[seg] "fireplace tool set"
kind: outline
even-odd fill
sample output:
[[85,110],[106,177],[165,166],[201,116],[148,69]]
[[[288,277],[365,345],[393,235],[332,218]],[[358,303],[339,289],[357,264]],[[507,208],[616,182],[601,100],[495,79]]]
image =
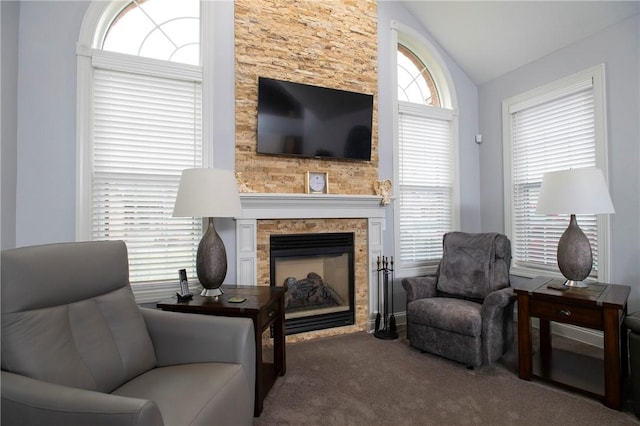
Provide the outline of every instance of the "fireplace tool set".
[[[390,262],[388,258],[383,256],[381,259],[378,255],[377,261],[378,283],[378,306],[380,302],[380,290],[383,286],[384,297],[383,316],[378,311],[375,321],[375,329],[374,336],[379,339],[390,340],[398,338],[398,333],[396,327],[396,320],[393,311],[393,283],[394,261],[392,256]],[[389,298],[391,302],[391,312],[389,315]],[[382,322],[384,327],[380,328]]]

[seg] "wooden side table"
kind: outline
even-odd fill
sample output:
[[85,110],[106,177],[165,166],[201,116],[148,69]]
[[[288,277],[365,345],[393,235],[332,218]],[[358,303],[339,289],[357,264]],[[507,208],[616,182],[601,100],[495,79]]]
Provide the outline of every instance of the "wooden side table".
[[[258,417],[262,412],[264,399],[278,377],[285,375],[286,371],[284,300],[285,287],[267,286],[240,286],[236,287],[223,287],[224,294],[217,299],[210,297],[203,297],[199,295],[194,295],[193,299],[185,302],[178,302],[175,297],[157,304],[161,310],[187,313],[250,318],[253,322],[255,334],[256,360],[256,374],[254,416]],[[273,326],[274,340],[274,363],[263,362],[262,347],[262,334],[269,326]],[[228,301],[232,297],[247,298],[243,303],[232,303]]]
[[[607,407],[620,410],[622,406],[622,378],[628,375],[628,353],[626,331],[623,321],[627,311],[627,301],[630,291],[629,286],[600,283],[590,283],[588,288],[580,289],[574,288],[562,291],[546,288],[552,279],[533,279],[530,286],[514,288],[518,298],[518,337],[519,375],[521,379],[529,380],[534,376],[601,399]],[[604,331],[604,361],[558,349],[552,349],[550,326],[551,321]],[[532,347],[531,317],[539,317],[540,339],[540,353],[535,358]],[[604,369],[604,374],[597,374]]]

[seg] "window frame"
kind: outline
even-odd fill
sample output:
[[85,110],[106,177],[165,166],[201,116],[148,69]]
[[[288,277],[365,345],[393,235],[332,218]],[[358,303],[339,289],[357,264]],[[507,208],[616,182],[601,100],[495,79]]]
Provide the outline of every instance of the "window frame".
[[[451,153],[451,210],[451,231],[460,230],[460,182],[458,142],[459,123],[455,87],[445,62],[434,45],[414,30],[396,21],[391,21],[391,81],[393,85],[392,95],[393,111],[393,174],[395,182],[400,182],[399,157],[399,104],[397,90],[397,54],[399,44],[409,50],[424,63],[438,91],[440,107],[436,107],[424,105],[426,117],[441,120],[449,120],[450,127]],[[435,259],[411,265],[404,265],[400,257],[400,225],[399,202],[393,202],[393,224],[394,252],[396,256],[396,277],[402,277],[432,274],[436,271],[439,259]]]
[[[503,146],[503,175],[504,185],[503,189],[504,203],[505,231],[512,241],[512,246],[516,251],[515,234],[514,206],[513,191],[513,149],[512,116],[511,110],[514,105],[522,105],[535,106],[560,96],[570,88],[588,79],[592,79],[592,85],[594,104],[595,164],[597,168],[601,169],[608,183],[608,155],[605,82],[605,64],[600,64],[503,100],[502,104]],[[597,215],[598,249],[598,262],[597,279],[602,282],[610,282],[610,215]],[[532,278],[541,275],[545,275],[562,278],[559,269],[537,268],[518,264],[517,254],[514,250],[510,272],[514,275]],[[570,218],[566,216],[567,226]]]
[[[76,46],[77,69],[76,114],[76,241],[91,240],[91,171],[89,166],[91,159],[90,143],[92,131],[92,118],[91,110],[93,91],[93,61],[95,55],[104,55],[120,57],[122,61],[127,62],[126,55],[101,51],[100,46],[110,24],[131,1],[96,2],[91,2],[85,14]],[[207,1],[201,1],[200,30],[201,37],[200,41],[202,100],[202,129],[203,151],[203,166],[213,165],[213,146],[205,141],[212,141],[213,127],[213,82],[214,77],[212,32],[214,23],[214,3]],[[132,284],[132,289],[138,303],[154,302],[170,296],[176,289],[177,279],[139,284]],[[197,68],[192,65],[163,62],[161,67],[157,65],[162,61],[135,56],[135,61],[129,64],[144,64],[143,69],[147,66],[162,74],[174,72],[180,73],[179,68]],[[195,287],[199,284],[192,279],[191,285]]]

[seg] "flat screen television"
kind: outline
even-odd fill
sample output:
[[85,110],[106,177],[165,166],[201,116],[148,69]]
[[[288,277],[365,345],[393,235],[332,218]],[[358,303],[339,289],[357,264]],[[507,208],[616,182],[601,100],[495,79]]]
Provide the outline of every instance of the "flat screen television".
[[373,102],[373,95],[359,93],[259,77],[258,88],[258,108],[257,153],[264,154],[369,161],[371,157]]

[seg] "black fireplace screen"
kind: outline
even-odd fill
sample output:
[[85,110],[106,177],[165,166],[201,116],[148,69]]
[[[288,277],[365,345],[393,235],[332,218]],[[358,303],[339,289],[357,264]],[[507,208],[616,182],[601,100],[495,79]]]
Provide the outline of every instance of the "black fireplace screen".
[[271,285],[286,286],[285,301],[285,321],[286,333],[289,334],[354,324],[354,233],[315,233],[313,234],[275,235],[270,236],[270,277]]

